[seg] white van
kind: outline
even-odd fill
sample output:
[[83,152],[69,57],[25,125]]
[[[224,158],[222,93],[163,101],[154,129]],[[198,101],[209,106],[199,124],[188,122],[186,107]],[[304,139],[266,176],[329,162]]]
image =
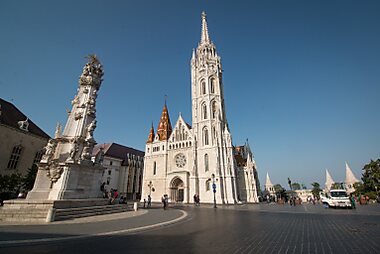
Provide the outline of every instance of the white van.
[[328,205],[328,207],[334,207],[332,208],[341,207],[348,208],[352,208],[350,199],[347,195],[346,190],[338,189],[331,189],[330,191],[326,193],[326,195],[321,197],[321,200],[324,205]]

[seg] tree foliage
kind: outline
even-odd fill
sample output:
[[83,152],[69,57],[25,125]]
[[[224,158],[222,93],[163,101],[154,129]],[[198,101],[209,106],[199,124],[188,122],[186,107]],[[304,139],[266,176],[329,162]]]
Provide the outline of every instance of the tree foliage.
[[273,186],[276,193],[276,196],[279,198],[285,197],[286,193],[285,195],[286,190],[279,184],[276,184]]
[[320,184],[317,182],[313,182],[312,184],[311,182],[312,188],[313,186],[311,193],[312,191],[313,196],[319,199],[320,197],[320,192],[323,190],[320,188]]
[[22,185],[23,179],[20,173],[14,173],[10,175],[0,175],[0,192],[3,193],[16,193],[21,189]]
[[294,190],[300,190],[301,189],[301,185],[299,183],[295,182],[291,184],[291,189]]
[[363,170],[362,179],[364,187],[364,191],[368,192],[377,191],[375,190],[380,191],[380,158],[375,161],[371,160],[370,162],[363,167]]
[[36,164],[32,164],[34,165],[30,168],[29,168],[27,173],[24,178],[23,176],[22,183],[23,188],[27,191],[31,190],[33,188],[37,173],[38,169],[37,165]]

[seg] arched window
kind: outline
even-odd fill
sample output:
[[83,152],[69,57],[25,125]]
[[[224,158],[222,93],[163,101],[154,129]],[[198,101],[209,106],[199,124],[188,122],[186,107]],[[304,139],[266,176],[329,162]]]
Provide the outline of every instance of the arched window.
[[209,145],[209,136],[208,129],[206,128],[204,128],[203,133],[203,144],[205,145]]
[[157,166],[155,161],[154,160],[153,167],[153,175],[156,175]]
[[215,93],[216,80],[213,78],[212,77],[210,84],[210,93]]
[[202,81],[201,84],[201,92],[202,96],[204,94],[206,94],[206,85],[205,81]]
[[204,156],[204,160],[205,170],[206,172],[209,171],[209,165],[208,154],[205,154]]
[[212,118],[215,119],[216,117],[217,112],[217,108],[216,101],[213,101],[212,104]]
[[207,119],[207,105],[205,103],[202,105],[202,109],[203,119]]
[[208,179],[205,183],[206,191],[210,191],[211,187],[210,189],[211,183],[211,179]]

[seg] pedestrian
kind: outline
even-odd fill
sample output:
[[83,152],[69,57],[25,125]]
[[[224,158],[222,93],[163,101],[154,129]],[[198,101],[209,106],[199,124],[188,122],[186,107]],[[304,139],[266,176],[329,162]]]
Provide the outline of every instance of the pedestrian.
[[199,206],[200,206],[200,198],[198,193],[196,196],[196,205]]
[[197,194],[194,194],[193,198],[194,202],[194,205],[197,206]]
[[167,209],[168,207],[168,201],[169,199],[167,194],[164,195],[165,199],[165,203]]
[[163,209],[166,210],[166,205],[165,194],[161,199],[161,200],[163,204]]
[[144,198],[143,208],[147,207],[146,206],[146,199]]
[[351,205],[352,209],[356,209],[356,207],[354,195],[351,194],[350,197]]
[[148,202],[147,205],[149,209],[151,206],[151,197],[152,196],[148,195]]

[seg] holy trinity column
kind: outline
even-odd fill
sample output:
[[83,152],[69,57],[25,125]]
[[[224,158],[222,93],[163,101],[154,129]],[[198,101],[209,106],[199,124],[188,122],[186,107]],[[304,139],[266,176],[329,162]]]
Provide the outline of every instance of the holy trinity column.
[[96,55],[90,55],[79,79],[79,84],[76,95],[71,102],[72,108],[68,115],[68,119],[62,136],[58,125],[54,138],[50,140],[45,148],[45,152],[40,163],[34,188],[28,195],[28,199],[47,199],[52,200],[99,197],[99,189],[99,184],[102,168],[97,162],[101,159],[97,158],[93,164],[91,157],[93,148],[96,143],[94,139],[93,134],[97,124],[96,117],[96,102],[99,90],[102,82],[103,72],[103,68]]

